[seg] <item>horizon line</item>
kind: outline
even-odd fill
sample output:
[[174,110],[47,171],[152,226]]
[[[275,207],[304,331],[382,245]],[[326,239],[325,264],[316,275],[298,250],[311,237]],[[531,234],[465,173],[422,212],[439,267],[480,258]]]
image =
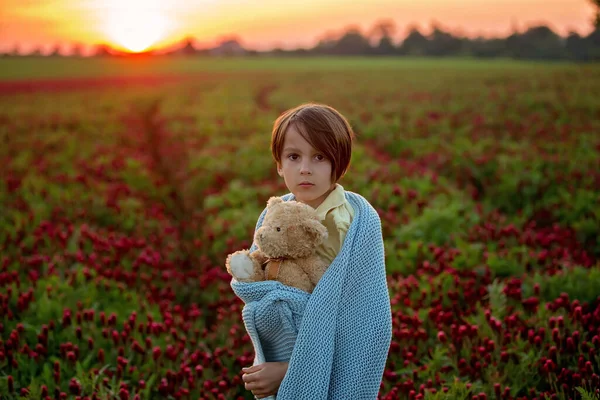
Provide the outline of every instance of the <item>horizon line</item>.
[[[50,55],[58,46],[63,53],[66,47],[72,49],[79,46],[86,54],[100,47],[107,47],[118,52],[134,54],[165,51],[178,48],[178,45],[191,40],[195,50],[207,50],[215,48],[228,41],[235,40],[247,51],[268,52],[279,50],[289,51],[306,50],[316,47],[321,41],[325,40],[326,33],[320,35],[315,38],[312,45],[292,44],[285,46],[274,45],[270,47],[263,48],[245,44],[243,38],[238,34],[232,33],[219,36],[211,40],[200,40],[191,34],[185,34],[160,46],[151,46],[143,51],[135,52],[120,48],[121,46],[103,41],[92,43],[83,43],[76,40],[59,41],[52,44],[32,44],[26,45],[30,52],[39,51],[44,55]],[[402,43],[411,31],[416,30],[427,37],[437,28],[456,37],[470,39],[504,39],[515,33],[523,33],[533,28],[542,27],[547,27],[558,36],[565,39],[571,34],[575,33],[582,37],[590,34],[600,28],[592,25],[588,33],[570,29],[568,34],[564,35],[554,29],[551,23],[545,22],[532,22],[523,28],[517,29],[513,20],[511,32],[503,34],[499,32],[486,34],[478,33],[466,33],[464,28],[449,28],[435,20],[430,22],[426,30],[415,23],[407,24],[405,34],[390,36],[395,45]],[[353,30],[358,30],[366,39],[372,39],[369,33],[353,24],[350,24],[338,31],[334,40],[338,40],[345,34]],[[8,51],[23,50],[22,45],[17,41],[11,46],[0,46],[0,53]],[[327,33],[331,33],[330,29],[326,31]]]

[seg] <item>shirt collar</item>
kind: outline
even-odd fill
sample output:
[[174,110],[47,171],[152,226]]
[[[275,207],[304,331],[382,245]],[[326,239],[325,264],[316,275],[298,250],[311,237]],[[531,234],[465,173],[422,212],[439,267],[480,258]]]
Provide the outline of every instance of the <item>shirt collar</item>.
[[335,188],[320,205],[316,208],[316,212],[320,220],[324,220],[328,212],[333,209],[342,205],[346,200],[344,188],[339,184],[336,183],[336,187]]

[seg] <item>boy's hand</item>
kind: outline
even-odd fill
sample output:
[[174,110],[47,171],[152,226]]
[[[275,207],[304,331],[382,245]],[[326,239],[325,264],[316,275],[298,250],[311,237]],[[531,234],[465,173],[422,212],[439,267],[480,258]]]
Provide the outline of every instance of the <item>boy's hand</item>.
[[287,371],[288,366],[288,362],[267,362],[262,364],[242,369],[243,374],[242,379],[245,383],[245,388],[251,391],[258,399],[273,395],[276,395],[280,385]]

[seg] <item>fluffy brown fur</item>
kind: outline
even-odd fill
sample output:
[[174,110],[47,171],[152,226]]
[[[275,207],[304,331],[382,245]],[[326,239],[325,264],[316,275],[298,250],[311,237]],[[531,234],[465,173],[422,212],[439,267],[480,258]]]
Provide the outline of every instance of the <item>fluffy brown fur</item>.
[[292,286],[311,293],[326,270],[328,265],[315,254],[316,247],[323,243],[327,238],[327,228],[319,221],[314,209],[308,205],[295,201],[284,201],[279,197],[271,197],[267,204],[267,212],[261,226],[255,233],[254,239],[258,249],[251,253],[247,250],[238,251],[229,255],[226,261],[227,271],[240,282],[255,282],[265,280],[269,273],[269,268],[274,268],[272,259],[282,259],[276,279],[285,285]]

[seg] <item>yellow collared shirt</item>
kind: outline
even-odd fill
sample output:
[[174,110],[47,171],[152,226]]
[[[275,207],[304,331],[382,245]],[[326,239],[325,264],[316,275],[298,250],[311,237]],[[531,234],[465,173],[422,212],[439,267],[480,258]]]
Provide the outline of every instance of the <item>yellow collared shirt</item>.
[[328,237],[326,241],[315,250],[319,256],[329,264],[334,260],[340,250],[354,215],[354,209],[346,199],[344,188],[340,185],[336,183],[336,187],[320,205],[315,209],[320,220],[326,227],[328,231]]

